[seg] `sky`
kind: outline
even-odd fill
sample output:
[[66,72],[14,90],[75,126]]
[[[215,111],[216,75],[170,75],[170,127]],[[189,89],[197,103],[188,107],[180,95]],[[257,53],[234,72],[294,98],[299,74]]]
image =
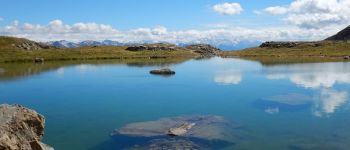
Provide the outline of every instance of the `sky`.
[[39,41],[67,40],[72,41],[95,40],[99,41],[108,39],[123,42],[168,42],[177,44],[182,43],[207,43],[217,45],[238,45],[244,43],[253,43],[272,40],[291,40],[295,41],[302,40],[321,40],[337,32],[350,24],[350,0],[146,0],[100,0],[96,1],[90,0],[35,0],[31,1],[15,0],[3,0],[0,12],[0,35],[23,37]]

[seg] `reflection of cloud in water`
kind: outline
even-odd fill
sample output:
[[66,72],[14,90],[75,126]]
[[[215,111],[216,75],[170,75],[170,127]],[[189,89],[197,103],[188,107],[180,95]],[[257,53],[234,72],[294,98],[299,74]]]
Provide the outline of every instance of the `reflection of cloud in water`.
[[85,73],[89,71],[96,72],[98,68],[96,67],[98,66],[90,65],[83,64],[81,65],[76,66],[76,69],[81,73]]
[[260,104],[264,104],[264,111],[269,114],[273,114],[278,113],[281,111],[296,110],[298,110],[302,108],[312,108],[312,111],[315,116],[322,117],[322,116],[334,113],[339,107],[347,103],[348,93],[345,91],[338,91],[326,89],[322,89],[318,96],[311,97],[300,94],[295,94],[279,95],[266,98],[262,100],[260,100]]
[[267,73],[267,78],[273,80],[284,79],[288,79],[294,83],[303,87],[308,88],[319,88],[323,87],[328,88],[333,87],[337,83],[345,83],[350,84],[350,63],[318,63],[314,64],[305,64],[287,65],[268,67],[263,68]]
[[273,107],[267,107],[269,108],[265,109],[265,112],[269,114],[278,114],[279,112],[279,107],[271,108]]
[[219,84],[230,85],[236,85],[240,83],[242,79],[242,76],[240,72],[236,71],[225,71],[223,72],[219,72],[215,75],[214,80],[215,82]]
[[64,68],[63,67],[58,69],[57,70],[56,72],[59,77],[63,77],[65,72]]
[[313,111],[316,116],[324,116],[321,114],[330,114],[335,112],[337,108],[345,104],[347,100],[348,96],[348,93],[345,91],[337,91],[325,89],[323,89],[322,91],[321,89],[320,95],[319,97],[315,99],[314,111]]

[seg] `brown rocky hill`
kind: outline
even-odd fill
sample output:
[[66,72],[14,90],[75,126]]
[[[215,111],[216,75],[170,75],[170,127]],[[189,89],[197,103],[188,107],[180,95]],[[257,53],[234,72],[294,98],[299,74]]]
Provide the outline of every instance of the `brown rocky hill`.
[[11,37],[5,36],[0,36],[0,49],[17,49],[30,50],[34,50],[47,49],[52,48],[52,47],[42,43],[37,42],[22,38]]
[[326,40],[333,41],[345,41],[350,40],[350,26],[347,27],[336,34],[326,39]]

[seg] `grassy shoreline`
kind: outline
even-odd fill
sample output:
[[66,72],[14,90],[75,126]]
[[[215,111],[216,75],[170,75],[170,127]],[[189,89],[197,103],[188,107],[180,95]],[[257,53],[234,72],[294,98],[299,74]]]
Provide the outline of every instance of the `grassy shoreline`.
[[233,57],[248,58],[257,57],[255,58],[264,57],[270,57],[275,59],[286,58],[307,58],[305,59],[313,58],[329,60],[330,59],[344,59],[344,56],[350,56],[350,42],[344,41],[320,41],[317,46],[310,44],[306,42],[303,44],[298,45],[294,47],[281,47],[277,48],[269,47],[258,47],[245,49],[237,51],[222,52],[219,56],[226,57]]

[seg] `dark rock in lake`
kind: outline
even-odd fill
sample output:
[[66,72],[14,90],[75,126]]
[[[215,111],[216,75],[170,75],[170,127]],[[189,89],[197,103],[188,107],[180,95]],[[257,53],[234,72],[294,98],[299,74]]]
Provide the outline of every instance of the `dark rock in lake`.
[[152,70],[151,69],[150,74],[161,75],[174,75],[175,73],[176,72],[169,69],[160,69],[158,70]]
[[44,128],[45,120],[43,116],[34,111],[19,105],[10,105],[2,104],[0,107],[0,149],[3,150],[52,150],[54,149],[42,143],[41,141],[44,134]]

